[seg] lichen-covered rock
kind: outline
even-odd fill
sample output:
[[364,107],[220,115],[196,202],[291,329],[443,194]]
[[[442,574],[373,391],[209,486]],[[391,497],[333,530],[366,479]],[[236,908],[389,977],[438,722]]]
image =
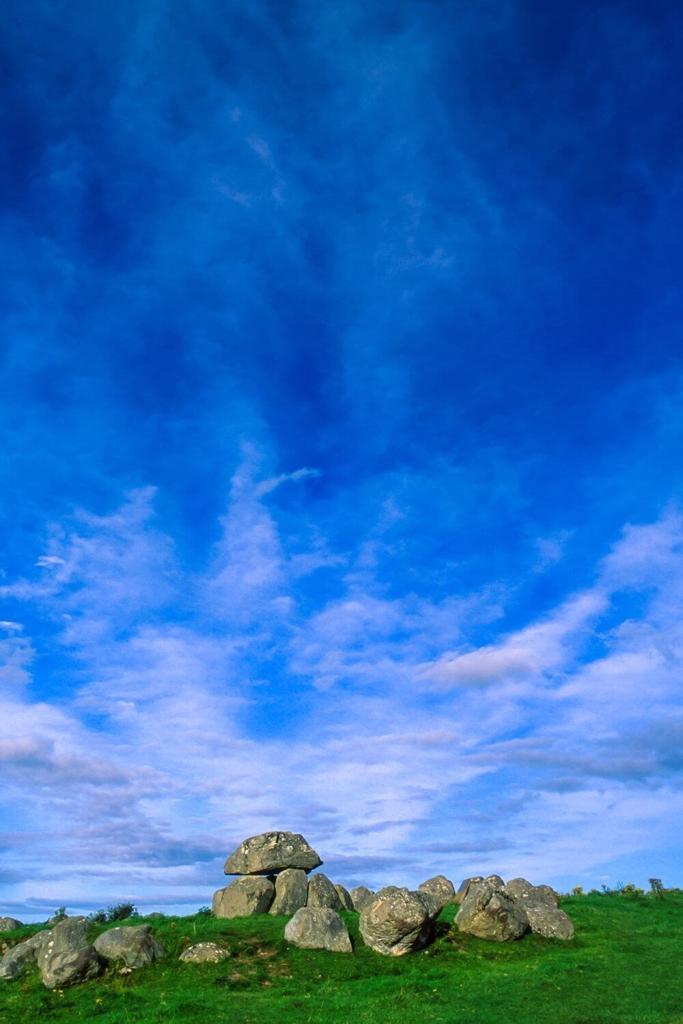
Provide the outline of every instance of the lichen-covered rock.
[[509,881],[505,886],[503,891],[514,899],[524,901],[524,903],[545,904],[551,907],[558,907],[560,902],[559,894],[548,885],[534,885],[524,878],[516,878]]
[[49,989],[62,988],[94,979],[102,973],[103,965],[93,945],[89,945],[75,950],[68,950],[54,954],[41,965],[41,974],[44,985]]
[[151,925],[133,926],[111,928],[98,936],[94,943],[97,953],[108,962],[121,962],[128,967],[135,969],[147,966],[159,959],[166,953],[162,944],[155,939]]
[[214,942],[200,942],[189,947],[182,952],[179,957],[180,961],[188,963],[217,963],[229,958],[231,955],[230,951],[220,946]]
[[462,903],[467,895],[471,885],[477,883],[484,881],[484,876],[471,876],[463,880],[455,894],[454,901],[457,903]]
[[524,903],[524,909],[532,932],[547,938],[566,940],[572,939],[575,933],[573,923],[567,914],[562,910],[556,907],[540,903]]
[[353,903],[353,909],[360,913],[364,907],[375,898],[375,892],[364,886],[359,886],[354,888],[349,892]]
[[227,859],[224,868],[224,874],[249,875],[266,875],[276,873],[287,868],[298,868],[308,872],[322,864],[322,860],[301,834],[277,831],[264,833],[244,840],[240,845]]
[[523,907],[504,892],[494,879],[498,876],[491,876],[490,878],[470,886],[455,919],[456,926],[463,932],[482,938],[500,942],[518,938],[528,930],[529,924]]
[[311,949],[323,949],[333,952],[352,953],[352,945],[346,925],[335,911],[328,907],[309,907],[298,909],[285,928],[285,940],[300,948]]
[[212,903],[212,913],[219,918],[232,918],[250,916],[269,912],[275,893],[274,884],[267,878],[258,876],[254,877],[246,876],[235,880],[230,885],[216,891],[213,896]]
[[10,917],[0,917],[0,932],[6,932],[14,930],[23,926],[20,920]]
[[340,901],[343,910],[348,911],[354,911],[354,905],[349,891],[341,884],[335,884],[334,886]]
[[275,880],[275,896],[269,911],[271,915],[279,915],[292,914],[306,905],[308,892],[308,879],[306,873],[303,869],[289,868],[278,874]]
[[310,877],[308,885],[307,907],[326,907],[337,912],[341,911],[343,907],[336,889],[332,882],[321,872]]
[[433,934],[433,917],[429,909],[428,900],[423,893],[412,892],[407,889],[392,886],[381,890],[372,901],[366,904],[361,912],[359,926],[364,943],[375,951],[384,955],[400,956],[425,946],[430,940]]
[[455,894],[455,890],[452,882],[443,875],[439,875],[425,881],[419,885],[418,891],[427,893],[432,896],[438,905],[438,913],[448,904],[453,901]]
[[26,968],[37,963],[39,953],[49,940],[51,934],[49,930],[44,930],[17,944],[9,949],[0,959],[0,980],[16,980]]

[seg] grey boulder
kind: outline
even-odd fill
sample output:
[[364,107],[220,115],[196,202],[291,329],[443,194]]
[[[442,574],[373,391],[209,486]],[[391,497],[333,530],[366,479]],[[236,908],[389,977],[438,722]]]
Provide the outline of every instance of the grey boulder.
[[352,898],[348,890],[342,884],[335,884],[334,886],[340,901],[343,910],[348,911],[353,911],[354,909]]
[[448,904],[453,901],[455,894],[455,890],[452,882],[443,875],[439,875],[425,881],[419,885],[418,891],[426,893],[432,897],[438,905],[438,913]]
[[433,914],[429,908],[429,901],[424,894],[412,892],[405,888],[387,887],[379,892],[371,902],[365,904],[361,913],[359,925],[361,935],[365,944],[375,951],[384,955],[400,956],[425,946],[431,939],[433,932]]
[[342,903],[335,887],[328,877],[321,873],[311,876],[308,885],[307,907],[318,908],[328,908],[338,912],[343,909]]
[[277,875],[275,882],[275,897],[268,913],[275,915],[293,914],[301,908],[306,906],[308,891],[308,879],[306,873],[303,869],[287,868]]
[[366,904],[372,901],[375,897],[375,893],[365,886],[359,886],[354,888],[349,892],[353,903],[353,909],[360,913]]
[[528,930],[529,924],[524,908],[509,896],[491,879],[470,886],[455,918],[455,923],[459,930],[478,937],[500,942],[518,938]]
[[286,925],[284,934],[286,941],[300,948],[309,949],[324,949],[332,952],[351,953],[352,949],[350,937],[345,924],[336,912],[328,907],[313,907],[309,906],[298,910]]
[[122,962],[125,966],[135,969],[150,965],[165,954],[165,950],[162,944],[156,940],[151,925],[140,925],[127,927],[117,927],[107,930],[97,937],[94,943],[94,948],[101,957],[109,962]]
[[37,963],[39,953],[50,938],[51,933],[47,930],[38,933],[10,948],[0,959],[0,980],[15,980],[28,967]]
[[275,891],[273,883],[267,878],[261,877],[243,877],[237,879],[228,886],[218,890],[214,893],[212,901],[212,911],[215,917],[222,918],[230,918],[243,917],[267,913],[272,903]]
[[248,875],[277,873],[287,868],[297,868],[308,871],[322,864],[322,860],[301,834],[277,831],[264,833],[244,840],[240,845],[227,859],[224,868],[224,874]]
[[0,917],[0,932],[6,932],[14,930],[23,926],[22,922],[11,917]]
[[467,895],[471,885],[484,881],[484,876],[472,876],[464,879],[461,883],[454,897],[456,903],[462,903]]
[[524,909],[532,932],[547,938],[569,940],[574,937],[574,926],[568,915],[562,909],[539,903],[525,904]]
[[65,987],[95,978],[103,971],[103,965],[93,945],[89,944],[87,939],[88,923],[84,917],[63,918],[52,928],[47,937],[36,951],[36,958],[44,985],[51,989]]
[[189,947],[182,952],[179,957],[180,961],[188,963],[217,963],[229,958],[231,956],[230,951],[220,946],[214,942],[200,942]]
[[509,881],[505,886],[503,891],[514,899],[523,901],[525,906],[529,903],[543,904],[553,907],[558,907],[560,900],[559,894],[548,885],[534,885],[523,878],[516,878]]

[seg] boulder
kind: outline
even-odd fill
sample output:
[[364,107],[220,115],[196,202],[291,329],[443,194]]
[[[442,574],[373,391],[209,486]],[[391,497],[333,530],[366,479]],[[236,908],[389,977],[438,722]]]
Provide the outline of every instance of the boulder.
[[39,953],[50,938],[50,930],[44,930],[17,944],[9,949],[0,959],[0,980],[14,980],[28,967],[37,963]]
[[103,965],[92,945],[88,945],[78,949],[54,954],[41,966],[41,974],[44,985],[49,989],[62,988],[96,978],[102,973]]
[[267,913],[272,903],[275,891],[273,883],[267,878],[246,876],[237,879],[229,885],[215,892],[212,901],[212,911],[215,917],[222,918],[235,918]]
[[343,909],[342,903],[335,887],[331,881],[322,872],[311,876],[308,885],[307,907],[320,908],[329,908],[337,912]]
[[182,952],[179,957],[180,961],[190,963],[217,963],[229,958],[231,955],[230,951],[220,946],[214,942],[200,942],[189,947]]
[[11,917],[0,917],[0,932],[6,932],[14,930],[23,926],[22,922]]
[[574,926],[568,915],[562,910],[556,907],[541,903],[525,903],[524,908],[531,931],[544,937],[563,940],[571,940],[574,936]]
[[498,876],[493,877],[470,886],[455,919],[456,926],[463,932],[482,938],[501,942],[518,938],[528,930],[529,924],[523,907],[504,892],[494,879]]
[[292,914],[306,905],[308,892],[308,880],[305,870],[296,868],[287,868],[277,875],[275,882],[275,896],[269,911],[272,915]]
[[350,937],[345,924],[336,912],[328,907],[314,907],[308,906],[298,910],[286,925],[284,934],[286,941],[300,948],[309,949],[324,949],[332,952],[351,953],[352,949]]
[[472,876],[464,879],[461,883],[454,897],[455,902],[462,903],[466,897],[470,887],[470,885],[484,881],[484,876]]
[[363,885],[353,888],[350,892],[354,910],[360,913],[365,905],[370,902],[375,898],[375,893]]
[[360,932],[365,944],[377,952],[386,955],[399,956],[423,947],[430,941],[433,933],[433,916],[428,908],[428,899],[425,894],[412,892],[405,888],[387,887],[379,892],[371,902],[365,904],[360,916]]
[[439,875],[425,881],[419,885],[418,892],[424,892],[432,896],[439,905],[438,913],[448,904],[453,901],[455,894],[455,890],[452,882],[443,875]]
[[36,958],[44,985],[50,989],[61,988],[97,977],[102,971],[103,965],[93,945],[89,944],[87,937],[88,923],[84,917],[68,917],[60,920],[50,931],[36,950]]
[[146,924],[134,926],[110,928],[95,939],[94,946],[98,954],[108,962],[122,962],[125,966],[135,969],[150,965],[165,954],[165,950],[162,944],[155,939],[151,925]]
[[524,901],[525,906],[528,903],[543,904],[553,907],[558,907],[560,900],[559,894],[548,885],[534,885],[523,878],[516,878],[509,881],[505,886],[503,891],[514,899]]
[[244,840],[240,845],[227,859],[224,868],[224,874],[248,875],[277,873],[287,868],[298,868],[308,872],[322,864],[322,860],[311,847],[302,835],[289,832],[267,832]]
[[354,911],[354,905],[349,891],[341,884],[335,884],[334,886],[340,901],[343,910],[348,911]]

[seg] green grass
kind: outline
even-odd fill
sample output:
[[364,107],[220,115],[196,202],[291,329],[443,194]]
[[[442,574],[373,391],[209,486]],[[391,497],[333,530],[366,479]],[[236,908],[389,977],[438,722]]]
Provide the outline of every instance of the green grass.
[[[298,950],[283,943],[284,918],[261,917],[228,921],[202,916],[157,919],[151,922],[169,952],[168,958],[154,966],[123,976],[112,970],[97,981],[58,992],[46,991],[35,972],[15,982],[0,982],[0,1021],[4,1024],[75,1024],[315,1024],[545,1024],[683,1024],[683,893],[668,894],[664,899],[603,895],[566,898],[562,903],[575,922],[577,938],[566,944],[532,936],[501,945],[465,936],[450,927],[456,907],[446,908],[439,922],[437,941],[428,950],[400,958],[382,957],[365,948],[358,936],[358,915],[344,914],[356,946],[353,955]],[[232,957],[218,965],[181,964],[176,957],[188,944],[211,938],[229,947]],[[28,927],[11,935],[12,942],[37,930]]]

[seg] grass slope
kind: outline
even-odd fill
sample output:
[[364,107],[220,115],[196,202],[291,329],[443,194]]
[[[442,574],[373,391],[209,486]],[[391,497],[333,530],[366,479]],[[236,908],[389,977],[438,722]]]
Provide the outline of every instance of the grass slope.
[[[52,993],[43,987],[35,971],[16,982],[0,982],[0,1021],[4,1024],[75,1024],[283,1024],[400,1024],[452,1023],[473,1024],[683,1024],[683,892],[662,899],[602,895],[567,898],[562,903],[575,922],[578,938],[566,944],[528,936],[517,942],[498,945],[466,936],[451,927],[456,908],[448,907],[441,916],[437,941],[428,950],[396,959],[379,956],[364,947],[358,935],[358,915],[344,914],[356,947],[353,955],[297,950],[282,941],[286,918],[266,916],[226,921],[203,916],[155,919],[151,922],[170,955],[160,964],[125,975],[110,971],[98,981]],[[182,965],[176,957],[188,944],[211,938],[230,948],[232,957],[218,965]],[[27,927],[11,935],[12,942],[37,930]],[[93,927],[93,936],[104,929]]]

